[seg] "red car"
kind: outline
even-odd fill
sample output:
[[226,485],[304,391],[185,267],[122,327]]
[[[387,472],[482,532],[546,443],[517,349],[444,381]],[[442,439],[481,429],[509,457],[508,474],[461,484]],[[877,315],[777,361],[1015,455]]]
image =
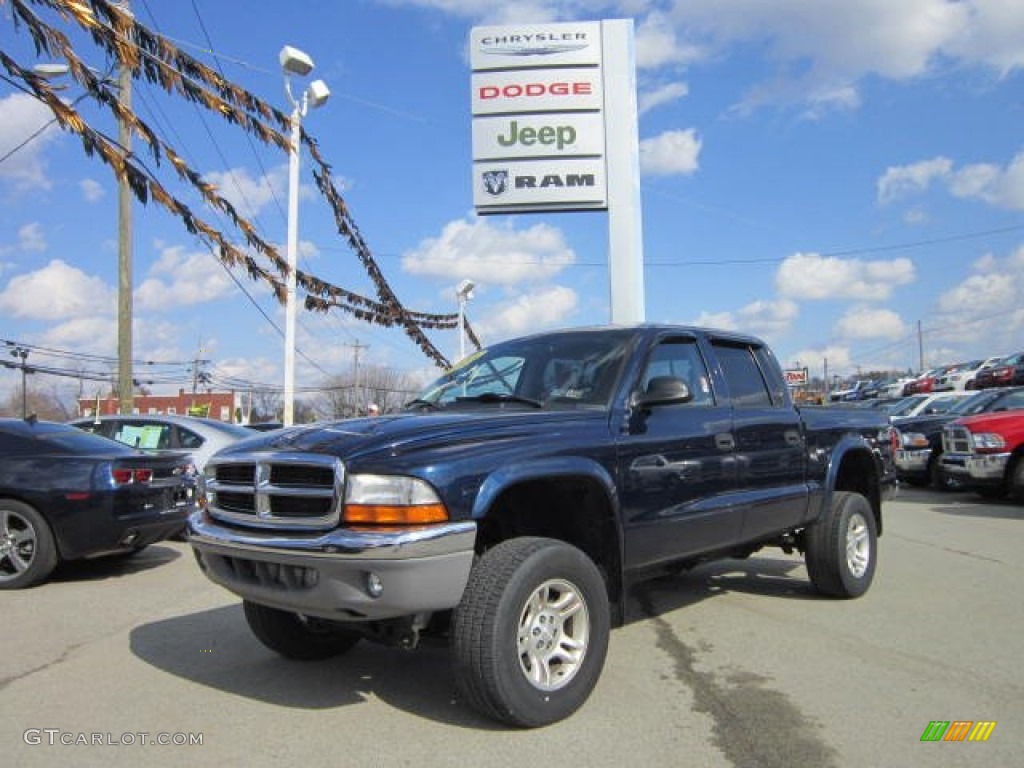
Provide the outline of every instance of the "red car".
[[1005,358],[1001,361],[979,371],[975,379],[975,387],[979,389],[991,387],[1009,386],[1024,384],[1024,351]]

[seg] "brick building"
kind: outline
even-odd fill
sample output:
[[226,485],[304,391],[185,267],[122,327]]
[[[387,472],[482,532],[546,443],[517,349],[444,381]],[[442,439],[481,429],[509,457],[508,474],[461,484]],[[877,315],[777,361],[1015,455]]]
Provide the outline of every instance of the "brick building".
[[[236,422],[236,413],[241,413],[241,404],[239,396],[234,392],[210,392],[186,393],[184,389],[179,389],[178,395],[134,395],[133,400],[133,414],[170,414],[204,416],[226,422]],[[82,398],[78,400],[79,413],[82,418],[96,415],[98,409],[100,415],[112,415],[119,412],[119,399],[115,395],[106,397]]]

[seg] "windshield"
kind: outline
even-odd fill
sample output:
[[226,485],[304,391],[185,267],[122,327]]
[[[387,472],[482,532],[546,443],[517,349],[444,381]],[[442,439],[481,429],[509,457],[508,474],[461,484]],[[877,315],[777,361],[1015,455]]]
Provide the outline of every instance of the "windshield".
[[891,416],[903,416],[908,414],[925,399],[925,396],[908,396],[887,407],[887,413]]
[[466,358],[429,385],[409,406],[445,406],[462,403],[518,402],[542,408],[553,405],[607,407],[625,356],[626,346],[634,334],[627,330],[561,332],[510,341],[479,352]]

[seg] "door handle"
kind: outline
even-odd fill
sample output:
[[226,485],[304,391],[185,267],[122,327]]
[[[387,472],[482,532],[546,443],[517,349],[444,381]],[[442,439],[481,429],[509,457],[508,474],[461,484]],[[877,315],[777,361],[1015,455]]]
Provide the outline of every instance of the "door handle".
[[735,447],[735,441],[732,434],[728,433],[720,433],[715,435],[715,444],[718,449],[722,451],[733,451]]

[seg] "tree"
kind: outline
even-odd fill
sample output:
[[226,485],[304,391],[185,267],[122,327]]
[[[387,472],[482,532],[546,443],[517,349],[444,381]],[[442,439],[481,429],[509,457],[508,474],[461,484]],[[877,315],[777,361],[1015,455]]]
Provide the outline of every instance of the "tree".
[[408,372],[380,366],[368,366],[360,368],[358,387],[351,374],[345,374],[329,378],[323,385],[323,392],[314,400],[313,407],[320,419],[350,418],[365,416],[370,403],[376,403],[383,414],[399,410],[405,402],[412,400],[423,385],[420,377]]

